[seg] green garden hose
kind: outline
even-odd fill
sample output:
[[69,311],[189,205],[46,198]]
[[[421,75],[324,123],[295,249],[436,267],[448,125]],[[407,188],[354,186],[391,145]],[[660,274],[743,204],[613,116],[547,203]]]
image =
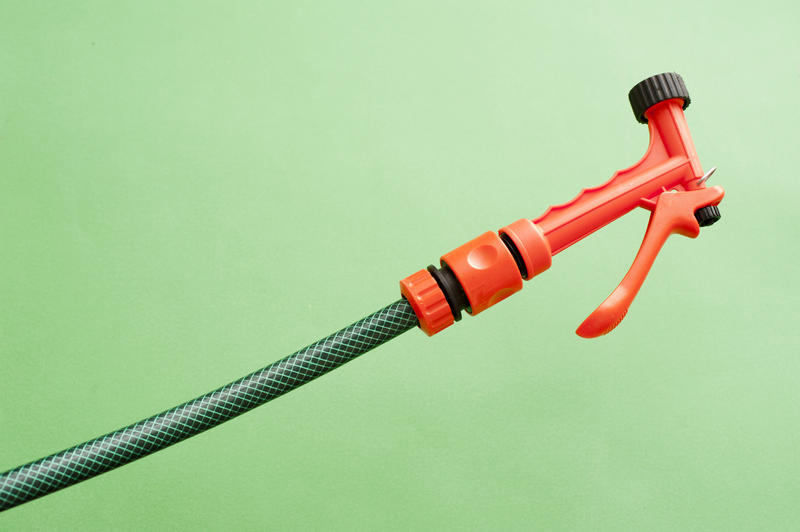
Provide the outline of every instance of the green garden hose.
[[60,452],[0,474],[0,512],[111,470],[153,453],[229,420],[288,392],[332,370],[416,326],[419,321],[407,300],[401,299],[349,326],[268,366],[207,394],[134,424]]

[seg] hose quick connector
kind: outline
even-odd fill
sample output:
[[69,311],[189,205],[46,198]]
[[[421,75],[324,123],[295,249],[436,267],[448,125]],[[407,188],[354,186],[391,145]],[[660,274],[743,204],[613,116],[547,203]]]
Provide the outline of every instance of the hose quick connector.
[[491,231],[485,233],[441,257],[441,267],[429,266],[427,270],[421,270],[401,281],[401,293],[409,302],[417,315],[421,329],[430,336],[460,320],[462,309],[473,316],[522,289],[524,279],[528,279],[548,268],[551,262],[550,247],[542,232],[529,220],[523,219],[500,230],[499,234]]
[[401,294],[410,304],[418,319],[419,326],[429,337],[454,323],[453,313],[444,293],[430,272],[425,270],[421,270],[400,281]]

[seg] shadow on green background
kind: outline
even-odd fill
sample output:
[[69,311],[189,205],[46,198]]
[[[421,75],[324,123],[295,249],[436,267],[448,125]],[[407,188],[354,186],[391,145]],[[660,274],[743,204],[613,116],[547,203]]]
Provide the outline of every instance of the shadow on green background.
[[621,328],[601,340],[583,341],[572,332],[619,281],[638,248],[648,215],[636,211],[556,257],[552,268],[506,302],[431,339],[415,330],[321,380],[230,423],[144,460],[1,515],[0,529],[327,529],[792,530],[800,518],[800,341],[797,334],[798,186],[797,98],[800,93],[800,13],[795,2],[766,2],[743,8],[724,2],[582,4],[532,3],[210,2],[1,2],[0,7],[0,391],[0,471],[43,456],[182,402],[289,353],[399,297],[396,281],[485,230],[538,214],[636,161],[647,146],[647,129],[635,123],[626,99],[628,88],[648,75],[673,70],[683,74],[694,102],[686,114],[704,167],[720,166],[712,181],[727,188],[722,221],[696,239],[671,238]]

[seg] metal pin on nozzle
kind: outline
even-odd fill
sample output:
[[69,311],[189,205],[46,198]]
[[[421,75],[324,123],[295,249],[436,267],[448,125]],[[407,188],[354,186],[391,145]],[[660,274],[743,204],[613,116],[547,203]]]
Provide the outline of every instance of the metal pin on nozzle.
[[711,175],[713,175],[717,168],[716,166],[712,166],[696,183],[697,185],[701,185],[709,179]]

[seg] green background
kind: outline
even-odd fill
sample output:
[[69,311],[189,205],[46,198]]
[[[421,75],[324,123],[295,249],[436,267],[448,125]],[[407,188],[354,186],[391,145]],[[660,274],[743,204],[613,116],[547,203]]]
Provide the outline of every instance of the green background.
[[720,166],[711,183],[724,185],[723,220],[696,240],[673,237],[662,252],[627,318],[613,334],[594,341],[581,340],[572,331],[618,283],[640,244],[649,213],[636,211],[554,258],[553,267],[503,304],[431,338],[416,330],[304,388],[230,423],[131,465],[0,515],[0,529],[302,529],[789,530],[800,521],[800,343],[798,328],[798,111],[800,88],[800,12],[795,1],[754,3],[745,9],[732,2],[426,2],[0,2],[0,470],[8,469],[147,416],[238,378],[398,298],[397,281],[474,236],[572,198],[581,187],[599,184],[640,157],[647,145],[647,128],[635,123],[625,96],[632,85],[655,72],[678,71],[694,99],[686,114],[704,167]]

